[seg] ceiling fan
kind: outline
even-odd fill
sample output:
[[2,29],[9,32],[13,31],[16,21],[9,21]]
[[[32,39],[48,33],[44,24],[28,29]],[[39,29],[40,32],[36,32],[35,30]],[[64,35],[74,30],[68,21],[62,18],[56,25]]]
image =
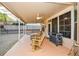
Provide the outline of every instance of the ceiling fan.
[[38,14],[40,13],[37,13],[36,20],[41,20],[43,17]]

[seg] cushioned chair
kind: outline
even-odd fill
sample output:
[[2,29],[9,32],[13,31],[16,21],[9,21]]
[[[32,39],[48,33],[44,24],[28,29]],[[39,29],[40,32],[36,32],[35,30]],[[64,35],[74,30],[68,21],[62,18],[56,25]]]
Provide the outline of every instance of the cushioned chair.
[[62,46],[62,34],[60,33],[48,33],[49,37],[49,40],[54,43],[56,44],[56,46],[60,45],[61,44]]

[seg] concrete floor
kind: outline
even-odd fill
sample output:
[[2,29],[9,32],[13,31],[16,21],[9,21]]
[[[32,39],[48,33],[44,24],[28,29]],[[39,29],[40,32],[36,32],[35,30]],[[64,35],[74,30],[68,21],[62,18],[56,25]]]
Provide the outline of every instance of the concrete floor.
[[[15,34],[9,34],[5,33],[1,34],[0,32],[0,54],[1,56],[5,54],[9,49],[12,49],[10,48],[14,46],[13,45],[18,41],[18,34],[17,33]],[[22,35],[21,34],[21,36],[22,36]]]
[[32,49],[30,37],[29,35],[26,35],[14,45],[5,55],[6,56],[67,56],[68,52],[69,54],[69,49],[68,49],[63,46],[56,46],[51,42],[47,39],[44,39],[43,43],[41,47],[42,48],[36,51],[32,51]]

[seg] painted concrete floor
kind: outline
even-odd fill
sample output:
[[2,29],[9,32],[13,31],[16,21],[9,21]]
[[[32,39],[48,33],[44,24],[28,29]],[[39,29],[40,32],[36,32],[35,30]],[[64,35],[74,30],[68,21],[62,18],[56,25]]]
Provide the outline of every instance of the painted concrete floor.
[[18,40],[18,34],[17,33],[15,34],[9,34],[5,33],[1,34],[0,32],[0,54],[1,56],[5,54],[10,48],[11,50],[11,48]]
[[41,47],[41,49],[34,51],[32,51],[31,43],[30,36],[28,35],[26,35],[14,45],[5,55],[6,56],[67,56],[68,52],[69,54],[69,49],[66,48],[62,46],[56,46],[51,42],[47,39],[44,39],[43,43]]
[[0,37],[0,54],[1,56],[5,54],[18,40],[17,37],[18,37],[17,34],[1,34]]

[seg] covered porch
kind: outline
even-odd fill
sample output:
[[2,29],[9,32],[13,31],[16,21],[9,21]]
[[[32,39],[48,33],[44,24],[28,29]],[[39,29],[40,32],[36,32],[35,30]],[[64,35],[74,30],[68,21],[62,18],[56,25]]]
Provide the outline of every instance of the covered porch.
[[[15,37],[16,43],[15,42],[5,54],[4,52],[4,56],[67,56],[72,48],[74,43],[78,42],[77,37],[77,15],[76,15],[77,13],[73,11],[75,10],[77,11],[75,6],[78,6],[74,3],[56,3],[44,2],[40,3],[36,2],[38,3],[33,2],[35,3],[30,2],[32,3],[22,2],[1,2],[0,4],[4,7],[14,15],[15,15],[17,22],[18,23],[13,23],[9,24],[7,23],[3,23],[5,24],[4,27],[5,29],[2,29],[1,33],[0,33],[2,36],[2,32],[4,36],[6,34],[4,33],[10,34],[7,36],[6,35],[7,39],[11,39],[9,44],[6,45],[10,45],[10,43],[13,43]],[[40,35],[41,39],[43,37],[41,36],[43,34],[44,34],[43,36],[44,36],[43,40],[41,42],[40,49],[33,51],[32,48],[33,47],[32,44],[31,34],[36,33],[36,32],[39,33],[40,31],[40,33],[42,32],[42,34]],[[56,46],[57,40],[57,34],[62,34],[62,40],[61,45]],[[9,38],[10,35],[11,34],[13,35],[13,36]],[[16,37],[13,34],[13,32],[16,36]],[[41,24],[39,25],[36,24]],[[4,30],[6,29],[6,31]],[[5,44],[5,41],[4,42]]]

